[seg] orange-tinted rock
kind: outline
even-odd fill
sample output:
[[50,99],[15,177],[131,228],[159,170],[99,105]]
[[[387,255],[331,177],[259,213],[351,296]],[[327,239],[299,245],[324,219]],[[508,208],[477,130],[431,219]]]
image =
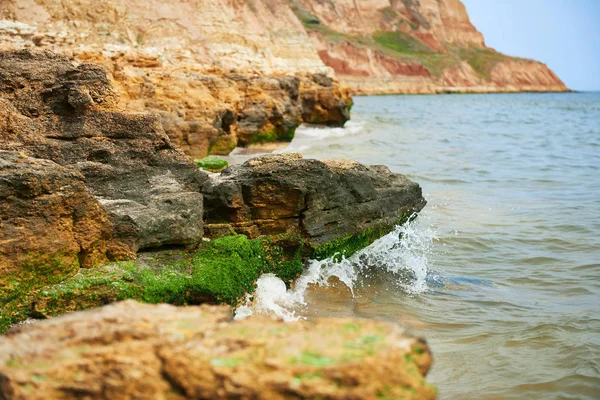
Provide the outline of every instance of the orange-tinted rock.
[[[124,113],[115,108],[118,98],[103,69],[97,65],[81,63],[47,51],[18,51],[0,51],[0,144],[0,149],[16,152],[35,159],[50,160],[55,167],[48,169],[48,182],[44,182],[44,173],[37,174],[37,186],[45,187],[42,200],[30,195],[33,209],[37,201],[47,200],[56,207],[57,214],[52,216],[53,206],[47,206],[47,221],[62,225],[63,215],[71,213],[76,221],[98,220],[99,227],[90,226],[89,239],[79,238],[79,249],[66,239],[64,246],[57,244],[54,253],[65,251],[80,258],[85,267],[104,261],[103,254],[108,250],[110,258],[128,258],[140,249],[170,245],[193,246],[202,239],[202,197],[200,190],[207,177],[187,157],[173,146],[164,132],[157,115]],[[39,230],[33,228],[7,231],[8,225],[2,224],[0,231],[21,243],[18,255],[9,259],[26,257],[30,251],[37,251],[35,235],[45,235],[44,223],[40,222]],[[53,177],[62,167],[73,176],[71,183],[53,184]],[[111,238],[111,248],[105,251],[102,238]],[[7,209],[0,215],[2,219],[17,212]],[[108,216],[110,231],[105,230],[103,220]],[[56,226],[59,231],[71,229],[65,221],[65,226]],[[64,210],[56,205],[64,197]],[[88,203],[76,199],[86,194]],[[73,205],[66,200],[74,192]],[[22,200],[21,208],[27,209],[27,200]],[[24,216],[22,224],[33,224],[34,220],[27,222]],[[76,230],[86,230],[73,222]],[[7,189],[9,197],[18,195]]]
[[0,292],[11,278],[28,279],[34,277],[41,282],[48,280],[58,281],[76,273],[80,266],[89,267],[106,261],[111,249],[109,242],[112,238],[113,228],[108,215],[98,202],[86,189],[83,175],[75,170],[63,167],[51,161],[29,157],[22,152],[0,151]]
[[385,322],[333,318],[286,323],[273,319],[255,318],[232,322],[229,308],[209,306],[177,308],[169,305],[143,305],[130,300],[94,310],[74,313],[53,319],[22,326],[0,338],[0,397],[17,400],[94,398],[99,399],[138,398],[177,399],[229,399],[233,398],[264,399],[372,399],[379,398],[402,399],[435,399],[435,389],[423,379],[432,364],[431,354],[425,342],[404,334],[398,326]]
[[[302,26],[284,0],[244,2],[219,1],[211,2],[178,0],[174,2],[129,0],[106,1],[80,0],[40,0],[26,5],[16,0],[6,0],[0,11],[0,18],[7,18],[0,26],[0,46],[17,47],[36,46],[71,55],[80,60],[100,63],[112,76],[121,99],[120,106],[133,111],[150,111],[160,114],[163,128],[174,143],[192,158],[201,158],[209,154],[228,154],[234,147],[272,141],[289,142],[301,122],[312,122],[340,126],[348,120],[351,101],[348,90],[332,77],[332,71],[322,63]],[[321,85],[319,76],[328,76],[328,85]]]

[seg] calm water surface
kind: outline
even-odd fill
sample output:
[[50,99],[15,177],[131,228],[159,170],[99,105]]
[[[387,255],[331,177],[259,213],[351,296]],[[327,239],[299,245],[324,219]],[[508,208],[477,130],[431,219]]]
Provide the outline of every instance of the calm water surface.
[[[345,129],[301,128],[286,151],[299,151],[309,158],[351,158],[367,164],[384,164],[420,183],[428,203],[412,232],[420,242],[411,248],[396,246],[388,252],[408,252],[411,257],[391,257],[382,263],[395,263],[392,273],[378,268],[363,271],[352,290],[340,283],[325,287],[314,286],[306,292],[308,306],[301,311],[308,316],[347,316],[388,319],[404,324],[411,332],[427,337],[436,361],[428,379],[438,387],[441,399],[497,398],[600,399],[600,93],[570,94],[525,94],[356,97],[352,120]],[[411,287],[411,279],[425,270],[425,286]]]

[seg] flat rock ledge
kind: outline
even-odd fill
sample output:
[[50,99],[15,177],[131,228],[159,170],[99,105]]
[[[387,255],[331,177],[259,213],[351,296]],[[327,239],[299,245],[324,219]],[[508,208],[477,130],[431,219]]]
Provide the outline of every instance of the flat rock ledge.
[[0,398],[19,400],[56,399],[328,399],[434,399],[437,391],[423,379],[432,364],[431,352],[424,341],[405,335],[398,326],[385,322],[345,319],[320,319],[287,323],[275,319],[255,318],[233,322],[228,306],[177,307],[166,305],[144,305],[131,300],[15,328],[0,339]]

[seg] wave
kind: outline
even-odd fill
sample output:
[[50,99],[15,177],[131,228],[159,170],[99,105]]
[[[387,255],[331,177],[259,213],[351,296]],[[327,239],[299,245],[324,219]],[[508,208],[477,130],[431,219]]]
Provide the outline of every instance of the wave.
[[392,277],[391,283],[397,288],[410,295],[417,295],[428,290],[429,255],[436,235],[432,228],[422,226],[417,219],[401,226],[396,226],[394,230],[347,259],[338,254],[323,260],[311,260],[303,275],[298,278],[291,289],[286,289],[285,283],[273,274],[264,274],[258,279],[255,293],[246,297],[245,304],[237,308],[234,318],[242,319],[254,314],[268,314],[275,315],[287,321],[297,320],[304,317],[300,312],[302,308],[307,306],[305,296],[310,287],[314,285],[323,287],[330,286],[331,282],[336,280],[344,284],[354,295],[355,289],[367,279],[381,272]]

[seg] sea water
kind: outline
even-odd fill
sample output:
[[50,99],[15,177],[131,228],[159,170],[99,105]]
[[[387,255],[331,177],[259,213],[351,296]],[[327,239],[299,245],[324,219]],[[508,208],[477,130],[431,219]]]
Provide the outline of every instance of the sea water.
[[[290,291],[279,279],[269,274],[260,278],[256,293],[238,311],[238,319],[256,313],[274,313],[287,320],[320,316],[346,316],[383,319],[402,324],[409,332],[426,337],[436,360],[428,379],[438,387],[442,399],[498,398],[575,399],[599,399],[600,395],[600,93],[571,93],[567,94],[513,94],[356,97],[351,120],[344,128],[301,127],[285,152],[296,151],[313,158],[351,158],[366,164],[383,164],[421,184],[428,204],[415,221],[397,229],[352,257],[312,261]],[[231,156],[233,163],[249,156]]]

